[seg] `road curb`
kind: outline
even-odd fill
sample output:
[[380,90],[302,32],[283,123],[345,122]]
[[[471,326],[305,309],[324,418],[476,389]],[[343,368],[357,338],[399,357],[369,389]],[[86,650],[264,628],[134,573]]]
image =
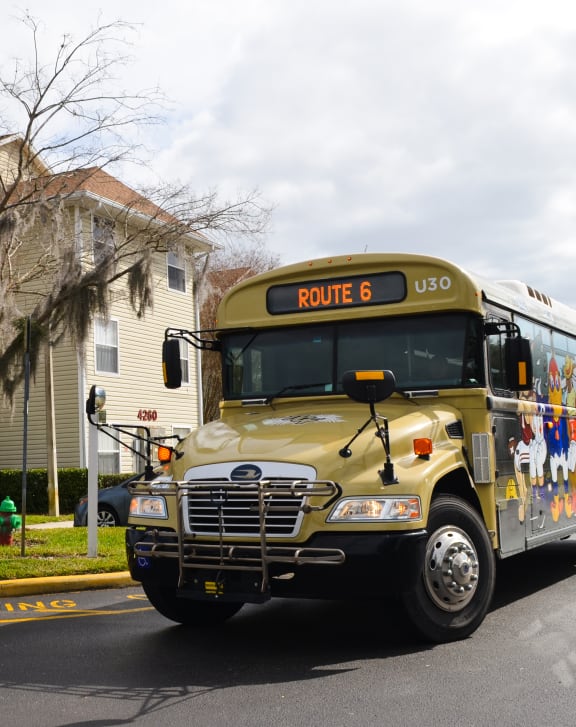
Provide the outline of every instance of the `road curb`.
[[0,581],[0,598],[24,595],[28,595],[97,589],[113,588],[133,586],[137,586],[140,584],[131,578],[129,571],[112,573],[77,575],[34,578],[28,578]]

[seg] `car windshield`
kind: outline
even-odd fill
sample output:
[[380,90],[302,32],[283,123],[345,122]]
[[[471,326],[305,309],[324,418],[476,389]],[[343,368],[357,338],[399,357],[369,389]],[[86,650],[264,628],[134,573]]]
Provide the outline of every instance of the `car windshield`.
[[230,399],[266,398],[342,393],[342,374],[349,370],[389,369],[395,373],[397,390],[410,390],[481,386],[483,381],[481,320],[468,314],[446,314],[403,318],[376,319],[225,334],[222,339],[224,398]]

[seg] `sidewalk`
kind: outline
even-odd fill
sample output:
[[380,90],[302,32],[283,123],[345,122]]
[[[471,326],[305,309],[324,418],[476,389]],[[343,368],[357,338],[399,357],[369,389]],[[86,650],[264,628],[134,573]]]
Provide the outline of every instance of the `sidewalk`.
[[[73,592],[83,590],[139,586],[138,582],[132,580],[129,570],[115,573],[70,575],[66,576],[55,576],[17,579],[0,581],[0,598],[52,593]],[[26,525],[24,530],[54,528],[73,527],[73,520],[68,520],[45,523]]]

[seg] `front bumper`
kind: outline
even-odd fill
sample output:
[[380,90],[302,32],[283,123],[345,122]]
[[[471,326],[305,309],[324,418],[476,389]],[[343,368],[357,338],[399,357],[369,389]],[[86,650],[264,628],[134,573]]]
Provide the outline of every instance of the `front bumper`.
[[252,602],[263,602],[274,596],[307,598],[382,597],[398,593],[410,588],[419,576],[424,557],[426,530],[383,532],[328,532],[315,534],[307,541],[296,545],[292,542],[255,543],[220,541],[211,543],[185,538],[179,541],[175,531],[132,527],[127,530],[126,543],[129,569],[134,580],[161,586],[177,587],[180,595],[200,600],[222,600]]

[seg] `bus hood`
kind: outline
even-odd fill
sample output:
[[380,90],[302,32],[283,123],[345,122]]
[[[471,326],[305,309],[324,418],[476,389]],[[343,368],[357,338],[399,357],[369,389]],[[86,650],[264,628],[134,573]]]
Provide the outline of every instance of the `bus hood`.
[[[182,454],[172,462],[174,479],[183,480],[193,477],[192,467],[223,464],[221,474],[215,475],[215,467],[210,468],[213,475],[227,479],[234,465],[262,462],[289,463],[313,467],[316,479],[348,480],[362,472],[380,470],[384,464],[385,452],[374,423],[370,421],[350,447],[351,455],[345,458],[340,453],[370,417],[368,406],[347,400],[317,400],[313,402],[308,399],[265,407],[259,406],[227,410],[223,419],[209,423],[195,431],[177,448]],[[395,466],[410,467],[416,456],[413,451],[413,439],[430,438],[436,448],[452,448],[449,425],[456,425],[460,417],[456,409],[438,399],[431,404],[413,402],[394,397],[378,405],[375,411],[389,420],[391,459]]]

